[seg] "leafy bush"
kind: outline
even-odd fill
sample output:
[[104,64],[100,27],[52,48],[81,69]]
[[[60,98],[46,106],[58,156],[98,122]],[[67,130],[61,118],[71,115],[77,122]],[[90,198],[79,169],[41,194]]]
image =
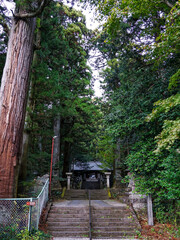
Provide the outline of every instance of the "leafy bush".
[[25,230],[22,230],[21,233],[17,234],[17,239],[20,240],[46,240],[50,239],[50,235],[44,233],[44,232],[37,230],[39,231],[35,230],[33,230],[30,234],[29,232],[26,228]]
[[27,228],[26,228],[19,233],[18,234],[16,226],[11,226],[13,227],[6,226],[8,227],[3,228],[3,232],[1,229],[0,234],[0,239],[7,240],[46,240],[50,239],[50,235],[46,234],[44,232],[37,230],[33,230],[30,234],[29,232]]
[[178,160],[179,154],[176,149],[171,149],[168,156],[166,152],[163,152],[158,154],[154,152],[156,146],[152,144],[150,140],[145,142],[139,142],[129,156],[128,155],[127,164],[129,169],[133,174],[135,179],[137,191],[144,194],[152,194],[154,205],[153,203],[155,213],[157,218],[160,222],[164,222],[167,220],[173,221],[178,219],[178,210],[180,206],[178,201],[180,194],[180,185],[179,178],[180,180],[179,162]]

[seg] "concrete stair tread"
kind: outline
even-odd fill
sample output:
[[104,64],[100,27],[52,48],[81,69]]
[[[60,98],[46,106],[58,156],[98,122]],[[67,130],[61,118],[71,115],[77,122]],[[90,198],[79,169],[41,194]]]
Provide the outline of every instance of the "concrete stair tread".
[[[48,218],[47,223],[50,222],[56,223],[57,222],[68,222],[69,223],[74,222],[74,219],[70,218],[62,218],[64,219],[60,218],[55,218],[57,219],[52,218]],[[87,221],[87,218],[83,218],[85,219],[78,219],[78,222],[85,222],[85,221],[89,222],[89,218]],[[77,219],[76,220],[77,222]]]
[[[55,221],[54,222],[52,221],[47,221],[48,226],[49,225],[58,226],[64,225],[67,223],[64,221],[61,222],[61,219],[59,219],[60,221],[59,222]],[[69,222],[71,223],[71,226],[81,225],[79,224],[83,225],[82,224],[84,225],[87,224],[85,225],[89,224],[89,220],[86,220],[86,219],[82,221]]]
[[[88,191],[86,190],[80,189],[82,190],[76,189],[69,189],[71,190],[66,190],[64,198],[70,200],[77,200],[75,199],[79,200],[88,199]],[[107,190],[103,189],[92,189],[90,190],[91,200],[105,200],[109,199]]]
[[92,230],[99,231],[97,230],[102,231],[109,231],[109,230],[114,232],[115,230],[115,232],[118,231],[125,231],[134,230],[134,226],[113,226],[115,227],[109,226],[100,226],[102,227],[96,226],[91,227],[94,229]]
[[99,232],[93,232],[93,236],[95,237],[99,236],[97,237],[105,237],[103,236],[110,238],[110,237],[114,237],[129,236],[135,236],[136,234],[136,232],[134,231],[130,231],[124,232],[126,231],[111,232],[106,233],[108,232],[103,232],[97,231]]
[[89,214],[83,214],[77,213],[79,214],[74,213],[70,214],[71,213],[66,214],[60,213],[49,213],[48,218],[53,218],[51,217],[55,218],[53,217],[62,218],[60,217],[65,218],[74,218],[74,217],[79,219],[80,218],[87,219],[88,218],[87,215]]
[[89,232],[84,232],[86,231],[80,232],[69,232],[63,231],[65,232],[61,231],[63,232],[52,231],[49,231],[50,234],[54,237],[87,237],[89,236]]
[[80,210],[82,209],[78,210],[66,211],[62,211],[61,209],[57,209],[56,211],[56,209],[52,209],[51,212],[52,213],[58,213],[59,214],[60,213],[65,215],[70,214],[87,214],[90,212],[87,210]]
[[80,232],[89,231],[89,230],[88,226],[84,227],[78,226],[80,227],[75,226],[71,226],[67,227],[68,226],[63,226],[63,228],[58,227],[60,226],[55,227],[57,226],[48,226],[47,230],[48,229],[50,231],[56,231],[60,232],[65,231],[72,232],[76,231],[74,232]]

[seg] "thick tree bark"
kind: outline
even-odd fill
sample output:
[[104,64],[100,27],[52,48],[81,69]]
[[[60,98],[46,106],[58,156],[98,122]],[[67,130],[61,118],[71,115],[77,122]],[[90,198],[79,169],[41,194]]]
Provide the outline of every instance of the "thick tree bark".
[[28,18],[30,19],[18,20],[14,19],[13,22],[8,45],[8,49],[7,56],[2,78],[0,94],[0,197],[13,197],[16,195],[17,183],[17,179],[19,167],[19,161],[21,149],[23,130],[24,126],[25,112],[27,100],[27,95],[29,83],[28,81],[33,51],[33,41],[35,25],[35,18]]
[[27,174],[27,157],[28,153],[29,137],[29,132],[28,134],[25,130],[23,133],[23,139],[22,150],[22,154],[20,158],[20,170],[18,178],[21,180],[26,180]]
[[[22,153],[20,159],[20,168],[19,179],[22,180],[26,180],[27,174],[27,167],[28,151],[30,135],[30,132],[28,131],[29,125],[28,119],[31,119],[29,111],[26,111],[25,123],[24,126],[23,136]],[[34,105],[32,100],[33,98],[33,83],[36,78],[36,76],[35,74],[31,72],[31,77],[28,98],[27,108],[29,108],[33,113],[33,105]],[[40,45],[41,33],[39,29],[35,29],[37,30],[36,38],[36,42],[35,43],[36,47],[40,48]],[[35,51],[34,50],[33,59],[32,68],[36,68],[38,64],[37,56],[37,52]],[[38,142],[40,152],[42,152],[42,138],[40,135],[39,140],[39,144]]]

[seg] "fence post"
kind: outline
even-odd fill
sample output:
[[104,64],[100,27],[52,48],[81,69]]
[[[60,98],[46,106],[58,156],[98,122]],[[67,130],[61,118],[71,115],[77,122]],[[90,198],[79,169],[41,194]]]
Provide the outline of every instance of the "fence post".
[[39,223],[40,213],[40,205],[39,201],[40,203],[39,198],[38,196],[37,201],[37,216],[36,229],[38,230]]
[[[32,207],[30,204],[29,209],[29,213],[28,226],[28,231],[31,232],[31,219],[32,211]],[[32,198],[30,198],[30,202],[32,202]]]
[[148,218],[148,225],[153,226],[154,225],[153,216],[152,200],[152,196],[149,194],[147,197],[147,204]]

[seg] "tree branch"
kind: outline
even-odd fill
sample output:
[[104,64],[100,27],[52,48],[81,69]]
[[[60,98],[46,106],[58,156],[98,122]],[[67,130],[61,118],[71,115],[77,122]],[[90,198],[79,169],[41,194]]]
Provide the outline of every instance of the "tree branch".
[[173,8],[174,5],[169,2],[168,0],[164,0],[164,3],[171,8]]
[[45,6],[51,2],[49,1],[53,1],[51,0],[42,0],[42,1],[39,7],[36,12],[30,13],[21,13],[23,14],[19,13],[13,13],[13,16],[16,18],[24,19],[27,18],[32,18],[37,16],[41,14]]

